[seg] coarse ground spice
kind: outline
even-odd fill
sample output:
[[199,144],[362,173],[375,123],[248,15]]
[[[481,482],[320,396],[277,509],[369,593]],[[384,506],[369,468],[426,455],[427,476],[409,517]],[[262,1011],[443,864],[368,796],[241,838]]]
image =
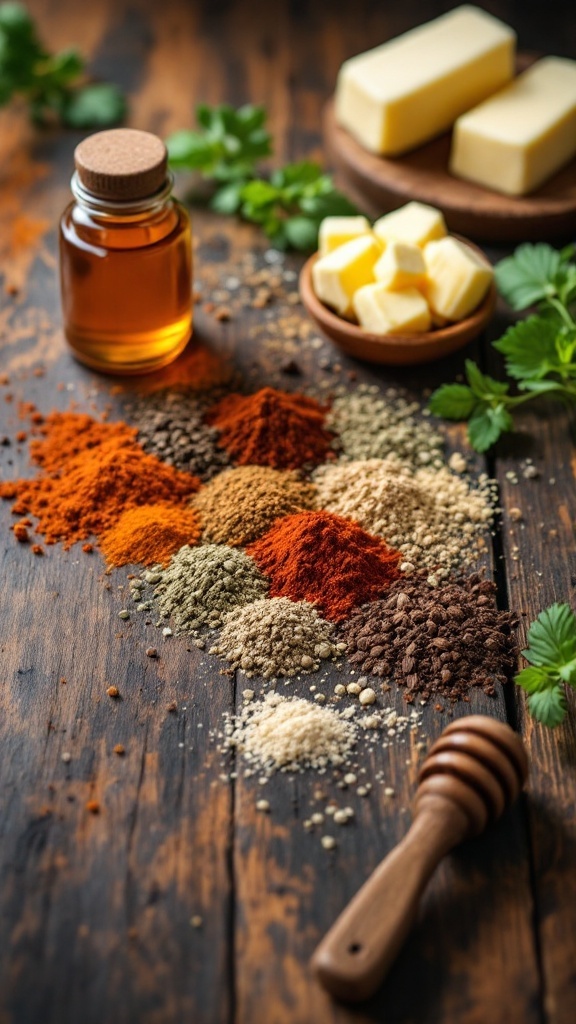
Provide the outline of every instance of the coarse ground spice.
[[217,643],[209,652],[225,657],[234,669],[240,668],[249,677],[256,674],[268,679],[281,676],[291,677],[302,672],[312,672],[319,669],[321,660],[335,657],[344,650],[344,645],[339,643],[340,651],[334,640],[334,625],[321,618],[315,608],[307,602],[293,602],[285,597],[259,600],[229,613],[224,620],[224,625]]
[[402,461],[415,466],[431,466],[439,468],[445,463],[442,454],[444,442],[442,435],[435,430],[429,420],[418,417],[422,407],[416,402],[407,400],[395,389],[389,389],[382,395],[378,386],[361,384],[353,391],[338,391],[326,416],[326,426],[338,436],[341,451],[340,458],[345,460],[382,459],[392,454]]
[[286,596],[295,601],[304,600],[317,605],[327,619],[338,622],[346,618],[355,607],[380,597],[399,575],[398,564],[401,556],[379,539],[370,535],[355,523],[326,511],[296,513],[279,520],[262,538],[248,547],[247,552],[270,580],[270,596]]
[[357,726],[349,720],[343,718],[334,709],[316,706],[306,699],[283,697],[273,691],[262,699],[245,705],[238,716],[227,721],[225,729],[226,746],[237,750],[250,765],[267,775],[273,774],[276,770],[298,772],[308,768],[320,769],[345,763],[357,740]]
[[438,694],[454,701],[466,697],[471,687],[480,687],[487,695],[493,695],[496,683],[505,683],[514,670],[517,650],[512,632],[516,622],[514,614],[495,608],[495,585],[476,574],[450,580],[441,586],[430,587],[425,573],[417,573],[392,585],[384,598],[363,608],[343,626],[341,634],[346,644],[349,661],[361,671],[381,677],[394,677],[399,684],[407,688],[406,700],[411,701],[418,692],[424,700]]
[[494,485],[485,477],[481,477],[477,488],[472,488],[467,481],[453,474],[445,467],[412,469],[391,457],[385,460],[370,459],[319,467],[314,475],[319,505],[333,512],[356,521],[368,532],[381,537],[402,553],[404,563],[434,569],[438,578],[447,575],[451,567],[478,559],[478,537],[491,523],[493,516]]
[[[142,505],[166,502],[172,504],[184,503],[200,487],[200,481],[191,475],[179,472],[147,454],[133,439],[135,432],[122,423],[105,424],[74,413],[57,413],[47,418],[43,431],[45,438],[31,443],[32,458],[47,471],[29,480],[17,480],[0,484],[0,496],[9,499],[16,498],[12,511],[17,514],[30,513],[38,517],[37,532],[43,535],[47,543],[62,541],[67,549],[76,541],[85,540],[92,534],[99,535],[112,528],[124,510]],[[70,438],[70,451],[65,446],[65,438]]]
[[230,460],[227,452],[217,444],[218,432],[204,423],[204,415],[210,401],[187,389],[185,390],[165,390],[133,399],[129,403],[126,410],[129,417],[137,426],[139,442],[146,451],[178,469],[192,473],[204,480],[208,480],[227,466]]
[[243,465],[254,464],[280,469],[295,469],[324,462],[332,453],[331,448],[334,437],[324,426],[326,408],[313,399],[300,394],[290,394],[268,386],[250,395],[232,394],[223,398],[207,413],[206,422],[218,430],[220,444],[237,464]]
[[215,543],[227,543],[234,546],[243,546],[260,537],[278,517],[314,507],[316,492],[313,486],[302,481],[296,471],[286,470],[276,470],[266,466],[243,466],[227,470],[217,476],[196,495],[191,504],[199,515],[202,523],[204,541]]
[[267,584],[252,559],[242,552],[224,545],[207,544],[196,548],[185,546],[174,555],[166,568],[148,573],[145,579],[157,585],[154,593],[161,615],[165,618],[171,617],[178,633],[197,632],[203,625],[214,628],[220,624],[224,615],[236,606],[247,604],[265,596],[267,591]]
[[100,546],[108,564],[115,566],[138,563],[147,566],[157,564],[166,565],[173,554],[185,545],[192,546],[199,541],[201,533],[198,515],[192,510],[160,504],[151,504],[129,509],[122,513],[115,524],[100,537]]

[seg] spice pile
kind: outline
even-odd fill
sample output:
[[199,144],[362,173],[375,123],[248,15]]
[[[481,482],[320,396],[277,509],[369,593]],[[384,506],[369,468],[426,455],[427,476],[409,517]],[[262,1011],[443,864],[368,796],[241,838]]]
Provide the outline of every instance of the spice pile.
[[185,545],[192,546],[200,540],[201,531],[198,516],[194,511],[178,507],[173,507],[161,504],[152,504],[128,509],[122,513],[115,524],[100,537],[100,546],[109,565],[118,566],[129,564],[140,564],[148,566],[158,563],[163,566],[167,565],[172,555]]
[[233,546],[244,546],[262,535],[277,518],[314,506],[316,497],[315,488],[302,480],[296,472],[288,470],[281,471],[265,466],[249,465],[228,470],[218,475],[195,496],[192,503],[203,524],[203,540],[212,543],[227,543]]
[[296,469],[308,465],[314,466],[331,456],[333,436],[324,426],[326,409],[315,400],[299,394],[291,394],[267,387],[251,395],[229,394],[207,413],[206,421],[219,432],[219,443],[237,464],[270,466],[277,469]]
[[393,456],[384,460],[374,459],[353,461],[321,467],[314,474],[319,503],[322,507],[358,523],[365,531],[383,538],[402,553],[404,560],[403,570],[421,566],[437,569],[436,577],[447,576],[451,568],[473,559],[478,536],[493,519],[491,484],[486,478],[482,478],[477,489],[471,488],[465,480],[454,475],[447,467],[414,469],[401,463]]
[[495,605],[495,585],[475,574],[431,588],[423,572],[393,584],[385,598],[364,607],[341,628],[350,662],[361,671],[383,678],[394,677],[397,683],[407,688],[406,700],[411,701],[417,692],[425,700],[434,695],[441,695],[452,700],[465,698],[471,687],[480,687],[487,695],[493,695],[496,683],[503,683],[513,670],[517,651],[512,632],[517,620],[512,613],[498,611]]
[[322,659],[334,658],[345,650],[345,645],[334,641],[334,626],[321,618],[315,608],[307,602],[295,602],[285,598],[272,598],[271,600],[261,599],[227,614],[217,643],[209,652],[226,657],[234,670],[240,668],[249,678],[257,674],[265,679],[282,676],[291,677],[301,672],[309,673],[318,670]]
[[301,771],[306,768],[320,769],[345,763],[357,740],[358,728],[353,722],[341,717],[335,709],[319,707],[304,699],[292,697],[284,697],[274,692],[265,695],[263,699],[245,704],[237,717],[228,719],[225,730],[227,746],[238,750],[249,764],[269,775],[276,770],[289,771]]
[[346,618],[355,607],[379,597],[398,576],[399,553],[387,547],[385,543],[370,535],[353,522],[326,511],[298,513],[281,519],[258,541],[248,547],[247,551],[270,581],[270,596],[287,596],[294,601],[303,600],[318,604],[327,619],[338,622]]

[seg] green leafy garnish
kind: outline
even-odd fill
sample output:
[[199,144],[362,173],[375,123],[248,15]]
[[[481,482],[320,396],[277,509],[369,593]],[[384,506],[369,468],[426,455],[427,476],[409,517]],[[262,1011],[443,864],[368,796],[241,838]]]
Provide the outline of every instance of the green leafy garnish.
[[543,611],[531,625],[528,632],[528,648],[521,653],[531,666],[516,674],[515,682],[528,693],[527,704],[532,716],[545,725],[555,727],[563,721],[567,710],[565,684],[576,687],[576,616],[568,604],[555,604]]
[[223,214],[239,214],[243,219],[260,225],[275,247],[283,249],[290,247],[304,251],[316,248],[320,223],[325,216],[355,214],[357,210],[335,187],[331,178],[317,164],[307,161],[284,165],[265,178],[258,173],[257,165],[259,160],[272,154],[272,138],[266,128],[265,108],[248,105],[236,110],[226,104],[212,108],[202,105],[197,108],[198,131],[178,131],[166,140],[172,168],[198,171],[216,186],[210,201],[212,208]]
[[488,450],[503,433],[514,430],[513,411],[515,407],[544,394],[576,401],[576,324],[571,307],[576,298],[576,265],[572,262],[575,253],[573,245],[559,251],[544,243],[520,245],[513,255],[501,261],[494,270],[501,295],[517,310],[539,303],[538,313],[516,323],[494,344],[494,348],[504,355],[507,374],[516,382],[519,394],[510,394],[510,383],[497,381],[483,374],[472,360],[465,363],[468,386],[460,384],[443,385],[431,395],[430,408],[435,415],[448,419],[468,421],[468,437],[473,448],[481,453]]
[[111,84],[77,84],[84,71],[84,61],[76,50],[68,49],[56,54],[49,54],[41,44],[33,21],[25,7],[18,3],[0,3],[0,106],[5,105],[15,96],[23,96],[28,103],[31,119],[41,125],[53,117],[65,125],[78,128],[103,127],[117,123],[125,114],[125,100],[119,89]]

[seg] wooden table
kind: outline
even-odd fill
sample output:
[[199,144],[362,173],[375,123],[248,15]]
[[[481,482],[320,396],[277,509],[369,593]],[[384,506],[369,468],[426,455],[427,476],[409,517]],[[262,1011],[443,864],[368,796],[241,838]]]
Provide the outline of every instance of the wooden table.
[[[338,851],[330,854],[302,826],[318,779],[277,777],[265,787],[272,814],[257,814],[254,804],[263,791],[256,778],[219,781],[225,767],[210,734],[240,702],[245,680],[220,675],[220,665],[180,639],[164,642],[141,616],[122,623],[117,612],[128,599],[125,570],[104,576],[101,557],[52,546],[42,559],[14,541],[8,504],[2,504],[0,664],[0,1024],[289,1024],[430,1024],[573,1024],[576,1011],[576,720],[573,701],[565,726],[553,732],[534,724],[512,687],[492,700],[478,695],[452,712],[487,711],[519,727],[529,748],[532,769],[529,792],[498,826],[449,857],[432,882],[417,926],[380,994],[362,1009],[334,1005],[313,980],[306,964],[317,942],[368,873],[408,828],[418,752],[400,747],[371,756],[366,777],[382,765],[397,796],[387,799],[378,785],[364,801],[350,793],[357,822],[338,832]],[[264,102],[270,113],[278,160],[321,155],[319,115],[342,59],[440,12],[441,5],[356,3],[127,3],[36,2],[30,5],[50,46],[78,43],[92,58],[93,73],[119,82],[130,94],[130,124],[164,134],[192,124],[195,101]],[[55,250],[57,218],[66,201],[77,132],[32,130],[18,107],[0,113],[2,202],[1,239],[8,291],[0,300],[5,384],[0,386],[1,432],[12,438],[28,425],[18,417],[20,402],[34,402],[42,412],[71,407],[121,415],[122,399],[112,381],[91,373],[72,361],[60,332]],[[562,410],[541,405],[519,416],[520,432],[474,465],[498,478],[503,511],[490,556],[501,606],[515,608],[524,624],[554,600],[573,600],[576,566],[572,529],[574,510],[574,421]],[[270,312],[253,310],[222,324],[198,305],[195,336],[253,381],[295,387],[294,379],[284,376]],[[319,349],[296,337],[292,344],[303,373],[295,386],[358,380],[401,383],[416,395],[462,370],[462,359],[403,374],[379,373],[341,358],[326,341]],[[195,216],[197,278],[208,294],[216,281],[237,271],[248,248],[262,257],[268,246],[255,229],[200,211]],[[576,22],[568,4],[529,5],[509,0],[489,7],[519,29],[522,47],[576,56]],[[4,478],[30,472],[26,442],[0,448],[0,468]],[[426,706],[424,728],[431,740],[442,730],[448,716]],[[449,431],[449,448],[465,449],[464,433],[459,426]],[[539,469],[539,479],[524,479],[526,457]],[[500,335],[507,319],[501,309],[489,335]],[[112,702],[105,692],[108,684],[117,684],[123,699]],[[158,661],[144,656],[151,641],[162,646]],[[494,358],[483,341],[477,353],[488,367]],[[170,376],[194,365],[194,348]],[[89,798],[101,802],[99,816],[85,811]],[[298,269],[302,260],[290,255],[283,266]],[[510,507],[522,509],[522,522],[510,519]],[[116,743],[126,746],[125,758],[113,756]],[[310,680],[292,689],[306,693]]]

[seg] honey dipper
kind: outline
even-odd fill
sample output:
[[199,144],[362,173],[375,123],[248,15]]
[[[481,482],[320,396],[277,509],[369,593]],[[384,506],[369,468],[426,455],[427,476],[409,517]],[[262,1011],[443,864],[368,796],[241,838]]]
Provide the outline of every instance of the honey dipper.
[[527,780],[528,764],[523,741],[508,725],[486,716],[474,715],[456,720],[447,727],[431,748],[422,765],[414,807],[414,821],[407,835],[376,869],[342,913],[316,950],[312,959],[312,968],[323,985],[331,994],[348,1001],[359,1001],[369,997],[378,988],[406,938],[415,918],[421,896],[436,867],[447,852],[464,839],[478,834],[516,799]]

